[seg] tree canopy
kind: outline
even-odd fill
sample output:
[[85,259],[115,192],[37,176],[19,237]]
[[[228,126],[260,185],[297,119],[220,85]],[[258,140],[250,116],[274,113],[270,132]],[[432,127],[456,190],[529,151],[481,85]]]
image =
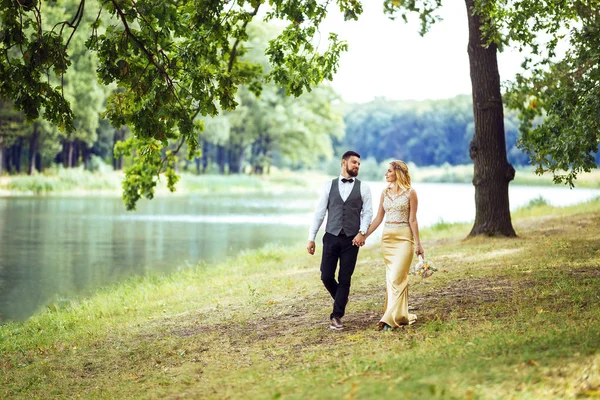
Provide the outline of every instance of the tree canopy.
[[[373,157],[379,162],[392,158],[397,158],[413,162],[417,165],[441,165],[446,164],[455,165],[472,163],[469,157],[469,144],[474,134],[474,123],[471,97],[467,95],[461,95],[451,99],[420,101],[388,101],[380,99],[367,103],[347,106],[345,114],[345,136],[342,142],[346,147],[356,149],[363,157]],[[506,148],[509,161],[516,165],[527,165],[529,161],[527,155],[517,148],[518,128],[519,122],[515,112],[509,112],[505,117]]]
[[[173,189],[177,179],[174,169],[177,151],[185,144],[190,158],[198,151],[198,132],[203,128],[197,116],[216,116],[220,110],[234,110],[238,104],[236,96],[239,87],[245,85],[252,93],[259,94],[265,82],[272,81],[281,86],[286,94],[297,96],[326,79],[331,80],[336,70],[340,54],[347,46],[333,34],[328,37],[329,44],[325,51],[319,51],[313,41],[320,23],[326,15],[327,4],[314,0],[295,2],[280,0],[263,1],[259,0],[193,0],[170,2],[155,0],[111,0],[100,3],[80,1],[68,16],[48,27],[44,24],[47,18],[46,3],[38,0],[2,0],[0,4],[2,27],[0,67],[0,96],[11,99],[27,118],[34,120],[41,115],[67,134],[75,131],[74,112],[60,83],[73,63],[71,41],[76,33],[84,32],[87,37],[86,46],[97,54],[99,79],[106,85],[115,84],[119,89],[111,94],[107,101],[106,116],[116,128],[125,125],[131,128],[134,135],[118,148],[120,154],[133,153],[135,162],[126,170],[123,197],[128,208],[134,208],[140,196],[153,197],[157,177],[165,170],[169,187]],[[266,53],[273,68],[266,74],[260,64],[247,61],[243,57],[247,51],[248,25],[264,7],[264,21],[281,20],[288,24],[279,34],[270,40]],[[362,9],[358,0],[338,0],[337,5],[347,18],[357,18]],[[88,25],[84,17],[91,6],[96,17]],[[162,151],[173,142],[177,143],[175,150]],[[67,0],[56,0],[56,4],[66,6]]]
[[[598,164],[598,152],[600,141],[600,10],[600,2],[592,0],[580,1],[563,0],[548,3],[536,2],[515,2],[512,8],[505,9],[500,1],[493,11],[508,22],[502,30],[508,32],[506,38],[515,40],[531,49],[532,56],[523,63],[524,72],[508,85],[508,92],[505,98],[508,106],[520,111],[521,124],[520,129],[522,134],[520,145],[530,156],[539,173],[551,172],[556,183],[564,182],[572,186],[578,173],[596,168]],[[545,33],[546,42],[532,32],[541,31]],[[560,44],[566,45],[567,49],[561,52]]]

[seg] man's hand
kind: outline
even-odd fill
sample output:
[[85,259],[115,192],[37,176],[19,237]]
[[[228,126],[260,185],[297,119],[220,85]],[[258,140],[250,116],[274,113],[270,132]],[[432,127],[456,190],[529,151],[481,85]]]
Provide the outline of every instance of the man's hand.
[[310,255],[314,255],[315,251],[315,242],[313,241],[308,241],[307,248],[307,250]]
[[352,242],[353,245],[360,247],[364,245],[365,243],[366,238],[365,235],[363,235],[359,233],[359,234],[356,235]]

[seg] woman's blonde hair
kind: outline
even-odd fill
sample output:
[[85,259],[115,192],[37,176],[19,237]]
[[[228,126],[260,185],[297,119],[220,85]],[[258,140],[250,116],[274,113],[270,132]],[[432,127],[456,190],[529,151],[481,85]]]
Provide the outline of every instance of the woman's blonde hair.
[[411,179],[407,164],[403,161],[399,160],[395,160],[390,163],[390,165],[396,176],[396,183],[400,189],[411,189]]

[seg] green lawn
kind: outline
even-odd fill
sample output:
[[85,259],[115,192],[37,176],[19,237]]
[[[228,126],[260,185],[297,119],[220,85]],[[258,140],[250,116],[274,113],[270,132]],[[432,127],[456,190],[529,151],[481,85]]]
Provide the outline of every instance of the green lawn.
[[348,330],[334,333],[327,328],[331,302],[319,279],[319,255],[307,256],[303,242],[292,248],[267,247],[219,265],[206,265],[167,276],[132,279],[74,303],[53,306],[24,322],[0,326],[0,397],[5,398],[258,398],[321,399],[346,398],[550,399],[555,398],[600,397],[600,200],[567,208],[554,208],[544,205],[527,207],[514,213],[513,219],[518,239],[480,238],[464,240],[471,226],[459,224],[441,224],[423,232],[426,255],[441,270],[425,282],[411,276],[410,304],[419,318],[416,325],[392,332],[376,331],[384,290],[384,268],[377,243],[370,242],[360,253],[345,320]]
[[[0,176],[0,196],[19,195],[94,195],[98,194],[120,196],[122,192],[122,181],[125,173],[106,168],[102,171],[89,172],[80,167],[69,169],[52,169],[41,174]],[[274,169],[272,173],[264,176],[250,175],[197,175],[189,173],[182,173],[181,178],[176,187],[176,193],[182,194],[194,192],[207,194],[218,193],[238,193],[275,192],[283,190],[306,190],[314,180],[319,182],[325,178],[319,173],[282,171]],[[157,182],[156,195],[172,195],[166,185],[166,178],[162,177]]]

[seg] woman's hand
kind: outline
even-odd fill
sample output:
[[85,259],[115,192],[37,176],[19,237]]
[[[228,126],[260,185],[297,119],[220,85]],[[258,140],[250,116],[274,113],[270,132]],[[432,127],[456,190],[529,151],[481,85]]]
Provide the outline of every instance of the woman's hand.
[[417,256],[421,255],[424,259],[424,251],[420,243],[416,244],[415,253]]

